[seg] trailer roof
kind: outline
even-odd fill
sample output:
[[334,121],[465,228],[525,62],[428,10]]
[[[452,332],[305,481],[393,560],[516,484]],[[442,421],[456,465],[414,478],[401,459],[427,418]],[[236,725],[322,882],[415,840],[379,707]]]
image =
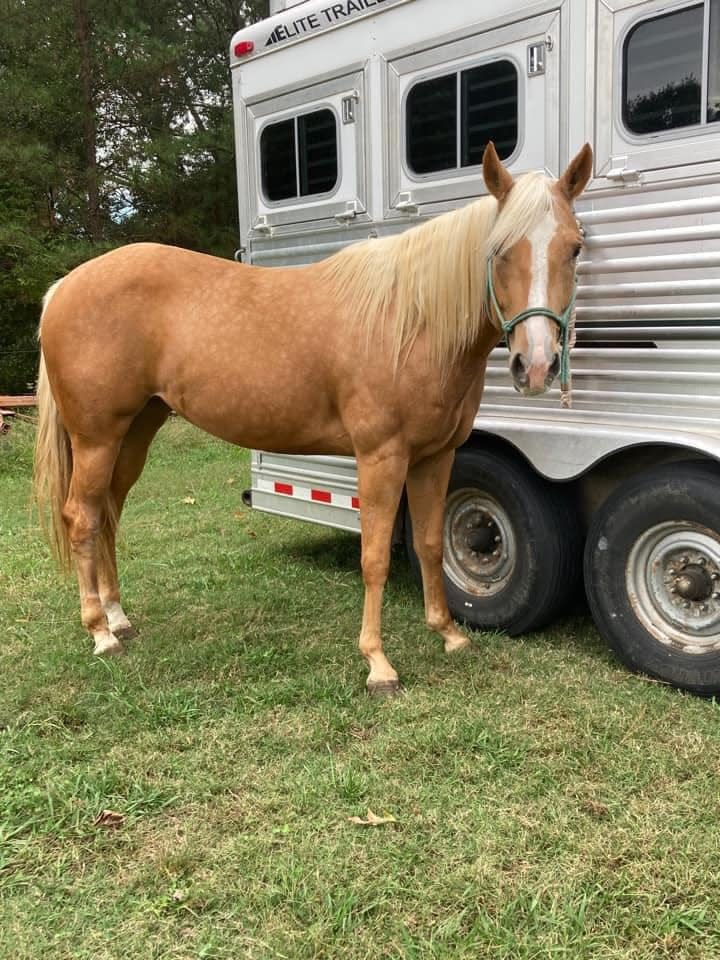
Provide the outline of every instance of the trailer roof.
[[390,7],[409,1],[407,0],[305,0],[288,7],[266,19],[238,31],[232,38],[230,49],[231,66],[235,67],[259,56],[270,53],[289,44],[307,39],[317,34],[340,27],[346,23],[361,18],[375,15]]

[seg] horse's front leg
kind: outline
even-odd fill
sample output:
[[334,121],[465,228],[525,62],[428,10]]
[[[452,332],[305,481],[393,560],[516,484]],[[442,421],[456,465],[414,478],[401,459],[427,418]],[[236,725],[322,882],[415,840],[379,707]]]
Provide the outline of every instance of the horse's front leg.
[[371,695],[389,696],[397,693],[400,685],[398,675],[384,654],[381,637],[381,610],[383,590],[388,576],[392,533],[407,471],[408,460],[406,454],[394,451],[375,451],[372,455],[357,455],[362,541],[362,570],[365,587],[365,598],[359,647],[369,666],[367,689]]
[[470,641],[456,626],[448,610],[442,572],[443,546],[443,520],[446,495],[454,458],[454,450],[450,449],[427,458],[413,465],[407,474],[407,491],[412,523],[414,549],[421,565],[427,625],[439,634],[444,638],[446,652],[453,652],[467,647]]

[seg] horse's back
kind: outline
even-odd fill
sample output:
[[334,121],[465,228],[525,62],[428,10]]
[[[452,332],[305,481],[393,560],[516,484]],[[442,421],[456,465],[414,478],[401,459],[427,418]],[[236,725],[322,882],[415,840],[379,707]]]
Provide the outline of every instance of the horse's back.
[[197,425],[229,440],[247,445],[306,448],[318,444],[329,447],[328,433],[335,437],[338,450],[347,443],[334,412],[337,363],[348,347],[338,350],[337,314],[320,289],[312,269],[270,269],[248,266],[180,248],[143,242],[114,250],[76,268],[56,288],[44,314],[41,335],[49,376],[65,398],[65,405],[84,417],[89,409],[138,410],[153,396],[159,396]]

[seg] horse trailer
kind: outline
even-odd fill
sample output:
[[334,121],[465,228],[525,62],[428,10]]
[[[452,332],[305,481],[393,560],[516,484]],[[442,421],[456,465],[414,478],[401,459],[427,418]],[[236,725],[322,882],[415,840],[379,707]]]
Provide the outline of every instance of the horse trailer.
[[[594,176],[575,208],[586,237],[578,273],[570,407],[555,389],[533,400],[513,392],[505,347],[492,352],[474,431],[457,455],[444,512],[444,572],[451,612],[463,623],[514,634],[538,628],[585,588],[598,631],[630,667],[700,694],[720,692],[720,0],[492,0],[476,4],[464,0],[274,0],[270,17],[235,34],[231,50],[242,259],[263,266],[308,264],[355,242],[392,234],[483,195],[480,158],[489,139],[513,175],[537,168],[557,177],[585,140],[594,146]],[[250,502],[256,509],[359,532],[359,504],[354,460],[328,456],[283,456],[254,451]],[[402,510],[396,528],[413,555],[408,519]]]

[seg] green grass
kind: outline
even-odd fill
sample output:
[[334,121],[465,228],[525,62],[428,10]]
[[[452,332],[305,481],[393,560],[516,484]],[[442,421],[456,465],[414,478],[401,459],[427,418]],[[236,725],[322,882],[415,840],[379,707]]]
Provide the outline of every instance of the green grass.
[[[0,958],[167,960],[444,958],[572,958],[712,958],[720,956],[718,706],[627,674],[605,648],[587,619],[578,618],[520,640],[475,634],[471,651],[451,658],[422,624],[421,599],[401,552],[395,556],[384,609],[386,650],[405,683],[405,696],[377,703],[364,694],[365,668],[356,648],[362,598],[358,540],[350,535],[254,513],[241,506],[240,494],[248,479],[248,456],[173,421],[163,430],[127,509],[120,555],[125,606],[142,633],[121,659],[99,661],[80,627],[75,585],[58,577],[28,511],[31,429],[19,422],[0,445]],[[394,815],[398,823],[370,829],[347,822],[368,809]],[[118,830],[93,824],[106,807],[126,817]]]

